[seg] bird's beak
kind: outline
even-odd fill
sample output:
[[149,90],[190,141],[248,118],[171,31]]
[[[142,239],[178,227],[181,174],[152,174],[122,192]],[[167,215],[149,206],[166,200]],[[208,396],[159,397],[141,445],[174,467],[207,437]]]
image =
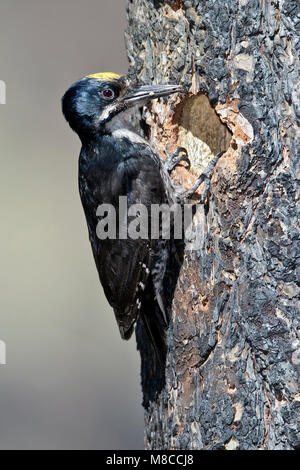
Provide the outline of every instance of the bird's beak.
[[129,90],[127,94],[123,97],[123,102],[130,105],[144,104],[149,100],[170,95],[171,94],[183,91],[183,87],[179,85],[155,85],[151,86],[142,86]]

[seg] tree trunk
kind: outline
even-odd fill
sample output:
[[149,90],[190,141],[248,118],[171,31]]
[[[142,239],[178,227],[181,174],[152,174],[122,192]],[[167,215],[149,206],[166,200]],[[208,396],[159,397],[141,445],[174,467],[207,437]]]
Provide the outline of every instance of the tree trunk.
[[211,184],[211,194],[205,206],[200,204],[193,222],[200,231],[200,243],[184,250],[173,296],[167,293],[172,314],[167,336],[168,349],[165,369],[161,378],[155,370],[141,324],[137,329],[137,338],[142,360],[142,380],[145,410],[145,445],[147,449],[294,449],[300,446],[299,419],[300,395],[298,385],[300,354],[299,328],[300,242],[296,203],[299,199],[299,175],[299,137],[296,120],[299,115],[299,86],[297,73],[296,0],[201,0],[187,1],[129,0],[126,38],[130,69],[142,83],[183,83],[188,90],[184,97],[174,96],[167,100],[154,100],[143,112],[140,122],[142,132],[154,141],[162,156],[180,146],[187,148],[192,164],[190,172],[182,166],[174,171],[174,181],[188,188],[217,151],[227,150],[216,165]]

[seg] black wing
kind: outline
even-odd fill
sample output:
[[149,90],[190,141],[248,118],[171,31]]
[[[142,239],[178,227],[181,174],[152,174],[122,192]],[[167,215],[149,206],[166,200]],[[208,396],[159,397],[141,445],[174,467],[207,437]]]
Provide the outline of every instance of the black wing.
[[100,240],[96,234],[96,227],[98,220],[95,214],[99,205],[104,202],[113,204],[118,214],[119,196],[128,196],[128,207],[137,203],[142,204],[148,209],[149,217],[151,212],[151,204],[159,204],[167,202],[167,195],[161,173],[161,163],[149,147],[136,145],[131,153],[110,168],[101,161],[85,166],[80,173],[80,193],[87,220],[92,248],[101,283],[107,298],[113,308],[122,338],[127,339],[131,336],[149,282],[149,278],[156,258],[157,250],[168,249],[161,240],[151,240],[150,236],[146,239],[110,239]]

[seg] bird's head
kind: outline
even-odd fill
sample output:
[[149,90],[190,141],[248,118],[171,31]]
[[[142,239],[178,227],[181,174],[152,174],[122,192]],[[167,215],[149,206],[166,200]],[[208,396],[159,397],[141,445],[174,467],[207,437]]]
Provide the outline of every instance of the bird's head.
[[94,134],[99,133],[112,118],[121,113],[136,105],[141,106],[152,99],[170,95],[170,94],[182,91],[182,87],[178,85],[162,85],[138,86],[127,78],[113,73],[98,73],[87,76],[76,82],[67,90],[62,99],[62,107],[64,115],[71,127],[79,136],[81,140]]

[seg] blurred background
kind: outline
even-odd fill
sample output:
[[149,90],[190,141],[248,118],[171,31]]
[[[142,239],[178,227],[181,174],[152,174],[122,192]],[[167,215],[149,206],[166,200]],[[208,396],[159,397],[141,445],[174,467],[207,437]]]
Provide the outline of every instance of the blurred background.
[[143,417],[139,359],[134,338],[127,343],[121,341],[113,313],[106,300],[99,282],[88,239],[87,229],[77,189],[77,163],[81,142],[64,121],[60,106],[60,98],[72,82],[90,73],[111,71],[122,74],[128,70],[123,35],[126,25],[125,0],[0,0],[0,79],[5,81],[7,89],[6,104],[0,105],[1,193],[2,212],[0,338],[7,343],[7,364],[0,367],[0,449],[143,449]]

